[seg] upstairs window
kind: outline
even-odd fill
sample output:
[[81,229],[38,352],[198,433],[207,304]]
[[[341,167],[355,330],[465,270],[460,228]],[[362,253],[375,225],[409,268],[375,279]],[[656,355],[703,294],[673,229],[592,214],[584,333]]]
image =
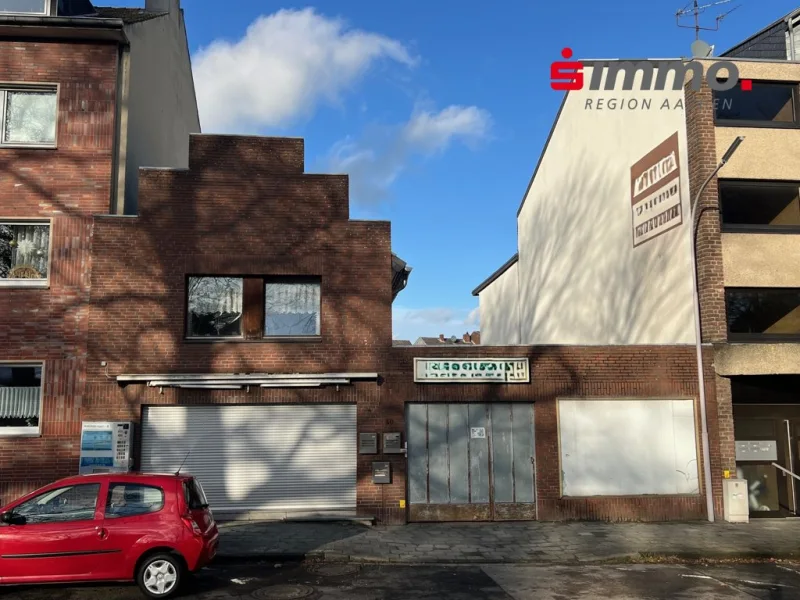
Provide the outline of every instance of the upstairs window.
[[741,181],[727,180],[719,180],[719,194],[723,231],[731,232],[742,231],[767,232],[800,232],[800,182]]
[[796,107],[797,84],[791,83],[754,82],[750,91],[743,91],[738,85],[730,90],[714,92],[714,99],[715,119],[718,125],[744,126],[781,127],[794,127],[799,125]]
[[760,288],[742,289],[730,288],[725,290],[729,341],[755,342],[774,341],[800,341],[800,289],[784,288]]
[[49,272],[50,237],[50,224],[45,222],[21,222],[0,221],[0,286],[37,286],[46,285]]
[[13,435],[38,434],[41,409],[42,375],[42,364],[18,364],[0,364],[0,436]]
[[55,88],[11,87],[0,87],[0,146],[40,146],[53,147],[56,142],[57,105],[57,92]]
[[4,14],[17,14],[40,15],[48,15],[50,6],[51,0],[0,0],[0,16]]
[[320,334],[320,285],[316,282],[275,281],[266,283],[265,292],[265,336],[307,336]]
[[243,279],[227,277],[190,277],[188,284],[188,337],[240,337],[242,333],[243,291]]
[[319,278],[298,277],[293,278],[189,276],[187,282],[187,338],[237,338],[249,340],[291,338],[313,338],[321,334],[321,287]]

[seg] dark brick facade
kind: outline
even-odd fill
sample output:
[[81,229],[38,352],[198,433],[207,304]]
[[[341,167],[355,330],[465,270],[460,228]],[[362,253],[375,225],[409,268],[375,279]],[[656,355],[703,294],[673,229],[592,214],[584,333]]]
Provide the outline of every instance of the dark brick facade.
[[0,82],[58,84],[57,149],[24,149],[0,148],[0,218],[51,218],[50,288],[27,289],[0,287],[0,361],[45,361],[41,438],[0,438],[0,498],[5,501],[58,476],[74,474],[77,468],[77,445],[85,383],[90,282],[92,214],[110,210],[117,72],[117,46],[112,44],[40,42],[0,40]]
[[[405,431],[406,402],[518,401],[535,403],[538,515],[542,519],[662,520],[704,518],[703,496],[561,498],[556,401],[560,397],[698,397],[694,356],[692,347],[453,347],[447,354],[456,357],[529,357],[532,373],[530,384],[413,384],[413,357],[442,356],[442,348],[391,348],[391,256],[389,223],[349,220],[347,177],[303,173],[303,140],[230,136],[192,136],[189,170],[146,169],[140,172],[139,217],[96,216],[90,224],[92,258],[84,270],[83,316],[85,349],[79,369],[59,368],[56,355],[46,368],[59,374],[48,386],[43,438],[19,440],[0,448],[0,466],[15,477],[9,495],[77,471],[79,420],[128,420],[140,422],[144,405],[226,403],[356,403],[359,432]],[[190,274],[223,275],[312,275],[322,277],[321,334],[318,339],[299,341],[198,341],[185,339],[186,277]],[[150,388],[142,384],[119,385],[115,378],[123,373],[316,373],[347,372],[379,373],[379,379],[336,388],[306,389],[192,390]],[[390,524],[406,521],[406,463],[404,455],[385,456],[393,465],[393,484],[381,486],[371,482],[371,455],[357,457],[358,511]],[[708,379],[709,421],[714,440],[718,411],[714,402],[713,379]],[[29,341],[33,359],[40,342],[50,339],[44,324],[37,324]],[[65,399],[79,377],[80,405],[68,404]],[[721,464],[718,455],[712,454],[713,465]]]

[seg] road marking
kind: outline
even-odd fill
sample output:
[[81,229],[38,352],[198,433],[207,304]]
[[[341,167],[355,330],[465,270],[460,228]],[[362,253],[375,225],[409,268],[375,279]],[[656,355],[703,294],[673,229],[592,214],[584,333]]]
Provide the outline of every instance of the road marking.
[[707,579],[707,580],[712,579],[712,577],[703,575],[687,574],[682,574],[679,576],[686,578]]

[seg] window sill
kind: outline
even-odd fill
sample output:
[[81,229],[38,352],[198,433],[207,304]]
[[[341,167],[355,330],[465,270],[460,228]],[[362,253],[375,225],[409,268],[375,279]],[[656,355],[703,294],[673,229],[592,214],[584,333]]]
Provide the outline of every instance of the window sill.
[[41,437],[41,433],[38,428],[26,427],[0,427],[0,438],[9,437],[23,437],[36,438]]
[[742,120],[742,121],[726,119],[714,119],[714,125],[718,127],[729,127],[752,128],[779,129],[800,129],[800,123],[794,123],[775,121],[754,121]]
[[57,150],[58,148],[56,144],[34,144],[12,143],[0,143],[0,150],[5,149],[14,149],[37,150]]
[[0,288],[25,289],[47,289],[50,287],[50,283],[48,279],[0,279]]
[[218,343],[309,343],[322,342],[322,335],[315,336],[273,336],[255,339],[235,338],[185,338],[185,342],[193,344]]
[[770,337],[764,336],[754,337],[740,337],[729,334],[728,337],[727,343],[732,344],[796,344],[800,343],[800,335],[776,337],[774,336]]

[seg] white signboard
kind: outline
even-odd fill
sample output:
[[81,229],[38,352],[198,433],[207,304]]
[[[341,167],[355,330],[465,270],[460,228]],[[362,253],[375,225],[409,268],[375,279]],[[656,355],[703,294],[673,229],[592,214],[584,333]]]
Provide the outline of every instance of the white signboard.
[[471,428],[470,433],[470,437],[473,439],[483,439],[486,437],[486,433],[485,428],[481,427],[474,427],[476,428]]
[[466,383],[475,382],[526,383],[530,382],[529,363],[528,358],[486,359],[440,359],[414,358],[414,382],[459,382]]

